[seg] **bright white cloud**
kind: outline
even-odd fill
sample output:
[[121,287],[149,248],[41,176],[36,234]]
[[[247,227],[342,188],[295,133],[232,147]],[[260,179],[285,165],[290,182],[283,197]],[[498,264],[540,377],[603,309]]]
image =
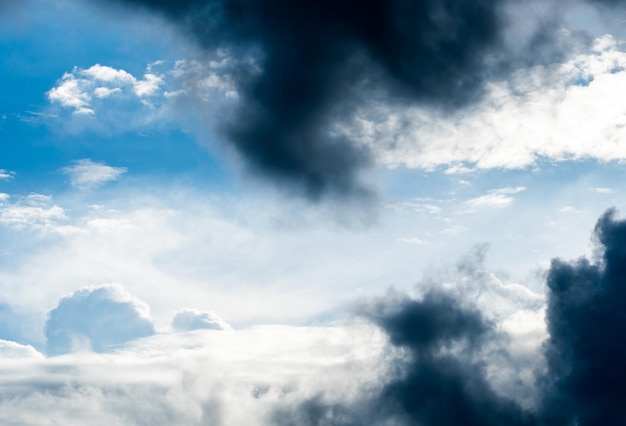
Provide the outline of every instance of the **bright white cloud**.
[[23,345],[12,341],[2,340],[0,338],[0,365],[2,364],[2,360],[11,359],[27,359],[31,358],[38,359],[42,359],[43,355],[30,345]]
[[144,74],[144,80],[136,81],[133,88],[136,95],[141,98],[143,97],[154,96],[158,91],[164,82],[163,77],[153,74]]
[[193,309],[184,309],[175,313],[172,322],[173,329],[180,331],[189,331],[201,329],[226,330],[232,330],[232,327],[222,320],[218,315],[213,312],[204,312]]
[[128,170],[124,167],[114,167],[101,163],[96,163],[89,159],[82,159],[74,162],[75,163],[62,169],[63,173],[69,175],[71,185],[80,189],[92,189],[108,182],[116,180]]
[[0,373],[3,378],[3,398],[0,420],[1,424],[40,425],[52,424],[137,425],[142,424],[260,426],[268,423],[273,410],[283,404],[296,404],[323,391],[337,401],[346,401],[375,381],[383,369],[381,359],[385,342],[381,335],[369,327],[355,324],[351,326],[331,327],[303,327],[267,326],[226,333],[218,333],[202,330],[192,332],[155,335],[127,345],[110,354],[69,354],[61,357],[42,359],[34,357],[19,359],[0,359]]
[[147,106],[151,105],[146,99],[159,94],[164,81],[162,76],[148,71],[141,80],[124,70],[96,64],[89,68],[83,69],[75,67],[71,73],[65,73],[57,85],[48,92],[48,98],[51,102],[73,110],[74,114],[97,116],[101,109],[101,101],[115,96],[119,102],[127,102],[131,101],[140,102]]
[[506,207],[513,203],[514,199],[512,195],[525,190],[525,187],[508,187],[489,191],[489,193],[469,200],[465,202],[466,206],[472,209],[500,207]]
[[73,109],[75,114],[81,114],[90,115],[94,113],[93,109],[89,108],[91,97],[89,93],[85,89],[84,91],[85,82],[79,80],[72,74],[66,72],[56,87],[55,87],[48,92],[48,97],[51,102],[59,103],[61,106]]
[[473,169],[490,169],[494,168],[517,169],[534,165],[539,158],[558,160],[591,158],[603,161],[626,161],[626,97],[614,95],[626,91],[626,53],[622,45],[608,35],[596,40],[590,51],[580,54],[564,63],[523,69],[517,72],[510,81],[491,83],[484,101],[468,109],[449,114],[418,107],[406,108],[380,104],[362,108],[351,125],[339,126],[337,131],[346,133],[350,138],[371,148],[380,164],[391,168],[399,166],[429,170],[444,167],[451,173],[467,172]]
[[[78,71],[78,74],[87,77],[91,80],[94,80],[106,83],[111,83],[119,85],[123,85],[128,84],[132,85],[136,83],[137,79],[129,73],[124,70],[119,70],[108,66],[104,66],[97,64],[87,69]],[[76,68],[74,73],[76,73]]]
[[135,339],[151,335],[155,332],[147,305],[130,294],[119,284],[114,284],[98,287],[87,287],[61,299],[56,307],[49,312],[45,327],[46,343],[46,350],[49,355],[57,355],[77,351],[92,350],[96,352],[103,352],[110,351],[122,344]]

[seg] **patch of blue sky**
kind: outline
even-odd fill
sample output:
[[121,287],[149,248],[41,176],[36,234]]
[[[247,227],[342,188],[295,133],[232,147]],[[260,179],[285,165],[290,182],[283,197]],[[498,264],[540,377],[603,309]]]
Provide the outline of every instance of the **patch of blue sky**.
[[[86,158],[128,168],[131,175],[149,174],[171,176],[182,174],[184,179],[192,179],[195,174],[202,185],[228,185],[230,176],[210,151],[195,142],[195,138],[175,124],[141,128],[111,132],[89,131],[71,132],[59,125],[58,112],[51,109],[47,94],[65,74],[77,67],[83,69],[99,64],[123,70],[141,77],[149,64],[161,59],[173,61],[185,55],[192,55],[191,48],[182,47],[164,22],[157,19],[131,18],[84,5],[78,8],[76,3],[53,2],[1,15],[0,76],[0,168],[15,171],[18,177],[10,183],[12,189],[21,192],[53,192],[61,189],[66,179],[59,170],[75,160]],[[115,116],[121,120],[131,111],[118,110]]]

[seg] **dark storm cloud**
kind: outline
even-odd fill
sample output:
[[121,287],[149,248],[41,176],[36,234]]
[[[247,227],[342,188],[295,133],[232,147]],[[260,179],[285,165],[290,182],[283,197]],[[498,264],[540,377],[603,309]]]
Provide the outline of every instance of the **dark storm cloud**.
[[485,81],[495,72],[504,22],[501,11],[503,0],[360,0],[321,0],[317,1],[271,0],[110,0],[130,6],[158,12],[176,24],[206,49],[225,48],[234,55],[255,57],[260,70],[242,68],[236,71],[236,83],[241,99],[233,118],[224,125],[223,132],[248,162],[252,170],[295,189],[302,189],[313,199],[325,194],[367,196],[370,192],[360,180],[359,171],[371,161],[368,152],[351,141],[332,132],[332,126],[350,116],[363,97],[381,97],[398,102],[424,102],[443,108],[458,108],[479,98]]
[[574,262],[553,261],[547,281],[549,293],[547,322],[550,338],[545,347],[549,370],[544,384],[547,388],[547,396],[543,408],[547,424],[591,426],[596,425],[622,425],[626,418],[624,403],[626,399],[626,221],[615,220],[615,210],[610,210],[599,219],[595,229],[595,237],[599,245],[598,250],[599,259],[594,263],[584,258]]
[[418,300],[400,296],[388,297],[366,308],[365,315],[386,333],[393,348],[405,351],[406,357],[397,357],[390,361],[388,373],[372,389],[366,390],[354,401],[342,402],[326,400],[323,393],[298,405],[278,409],[274,415],[272,425],[423,425],[511,425],[566,426],[624,425],[626,417],[624,406],[626,399],[626,220],[615,220],[615,210],[609,210],[599,219],[595,228],[596,258],[593,262],[584,258],[571,262],[554,259],[547,276],[548,298],[546,321],[549,337],[537,357],[545,356],[546,367],[537,372],[537,385],[531,391],[536,401],[531,411],[522,409],[514,402],[499,395],[488,382],[486,368],[492,359],[484,349],[496,345],[502,336],[495,333],[492,324],[477,311],[465,307],[451,296],[435,291]]
[[513,402],[497,394],[486,379],[485,366],[480,351],[487,343],[492,344],[497,337],[490,323],[477,311],[465,308],[450,296],[437,292],[430,292],[421,301],[397,296],[385,299],[367,309],[365,315],[385,331],[394,347],[405,352],[404,356],[391,363],[387,377],[381,378],[382,384],[380,389],[354,403],[343,405],[324,401],[320,396],[307,401],[298,407],[279,410],[274,416],[273,424],[282,425],[377,425],[388,424],[411,425],[530,425],[535,424],[535,418]]

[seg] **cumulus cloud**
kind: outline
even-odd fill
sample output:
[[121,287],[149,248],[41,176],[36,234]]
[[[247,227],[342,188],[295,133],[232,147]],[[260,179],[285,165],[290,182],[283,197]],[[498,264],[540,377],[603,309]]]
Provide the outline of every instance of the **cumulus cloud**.
[[[54,113],[49,122],[61,125],[63,129],[75,133],[89,130],[107,134],[131,131],[143,131],[149,128],[170,125],[194,129],[198,127],[198,123],[211,123],[217,128],[221,112],[238,97],[231,75],[233,60],[221,51],[214,54],[214,60],[205,62],[189,59],[181,59],[172,64],[160,60],[147,66],[146,72],[141,79],[124,70],[98,64],[85,69],[77,67],[65,74],[47,94]],[[195,109],[188,108],[188,103],[194,103]],[[208,127],[203,125],[203,131]]]
[[231,326],[221,319],[218,315],[213,312],[204,311],[200,311],[193,309],[184,309],[175,313],[172,322],[173,329],[180,331],[187,331],[203,329],[222,330],[232,330]]
[[597,222],[594,235],[597,246],[597,258],[594,262],[584,258],[569,262],[558,259],[553,260],[547,278],[549,300],[546,319],[550,336],[546,345],[548,371],[543,381],[547,397],[543,400],[542,409],[550,424],[578,424],[582,425],[619,424],[624,417],[624,408],[620,402],[626,394],[626,372],[624,368],[624,355],[626,351],[626,319],[624,315],[626,308],[626,221],[616,219],[616,212],[610,209]]
[[38,359],[42,359],[44,356],[33,347],[30,345],[24,345],[17,343],[13,341],[3,340],[0,339],[0,360],[7,359],[26,359],[31,358]]
[[[0,370],[7,383],[1,392],[5,399],[0,419],[39,424],[27,415],[48,412],[57,422],[103,415],[107,422],[139,423],[138,419],[159,418],[187,424],[244,425],[252,424],[287,425],[426,424],[449,425],[570,425],[618,424],[623,417],[622,402],[626,380],[621,376],[625,337],[620,334],[623,329],[626,221],[617,220],[613,210],[600,217],[595,230],[596,260],[581,259],[571,262],[555,259],[547,275],[547,342],[524,347],[542,318],[543,299],[518,285],[504,283],[482,266],[485,249],[483,245],[458,262],[449,275],[435,274],[420,296],[391,290],[386,296],[359,302],[357,309],[360,317],[348,324],[325,327],[264,326],[221,334],[199,329],[182,333],[155,334],[146,307],[116,285],[83,289],[65,298],[51,311],[45,331],[51,343],[54,329],[60,332],[65,354],[69,350],[67,341],[98,343],[107,354],[69,354],[61,358],[42,359],[35,351],[9,342],[0,342],[8,357],[0,357]],[[206,313],[183,309],[190,322],[207,319]],[[492,314],[485,307],[495,305],[502,311]],[[19,363],[10,357],[25,355]],[[532,368],[534,377],[526,377],[528,368]]]
[[63,168],[62,172],[70,176],[70,181],[71,185],[80,189],[92,189],[102,185],[107,182],[116,180],[128,170],[124,167],[114,167],[101,163],[94,162],[89,159],[82,159],[74,162],[74,164]]
[[50,101],[64,107],[73,109],[74,114],[94,115],[95,111],[92,104],[95,98],[107,98],[112,96],[129,97],[134,95],[139,100],[152,96],[158,93],[163,81],[161,76],[148,72],[140,79],[123,70],[97,64],[86,69],[74,68],[72,72],[64,74],[60,81],[47,94]]
[[134,339],[149,336],[155,332],[150,315],[148,306],[125,291],[121,285],[116,284],[97,287],[88,287],[73,293],[61,299],[58,306],[49,311],[45,327],[46,345],[46,352],[50,355],[59,355],[79,350],[92,350],[96,352],[104,352],[113,350],[118,346]]

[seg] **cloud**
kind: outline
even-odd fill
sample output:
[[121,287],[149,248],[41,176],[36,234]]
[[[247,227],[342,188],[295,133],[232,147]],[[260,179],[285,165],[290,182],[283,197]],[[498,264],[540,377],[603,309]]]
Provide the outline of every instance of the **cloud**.
[[427,293],[420,299],[412,299],[395,293],[366,307],[363,313],[387,334],[391,343],[402,355],[389,361],[387,374],[380,377],[379,387],[372,392],[363,392],[360,398],[348,403],[326,400],[322,394],[304,401],[299,405],[277,409],[272,424],[281,425],[295,424],[314,425],[318,424],[339,425],[373,424],[426,425],[535,425],[533,413],[521,408],[517,403],[498,394],[487,379],[484,354],[480,351],[485,344],[497,345],[493,325],[475,310],[461,306],[457,300],[443,293],[436,291]]
[[546,353],[548,372],[543,382],[547,396],[542,405],[544,415],[550,424],[578,424],[582,425],[617,424],[624,418],[624,409],[620,402],[626,394],[626,371],[623,367],[626,350],[626,269],[626,221],[617,219],[615,210],[608,210],[598,221],[595,228],[595,235],[597,258],[594,262],[584,258],[569,262],[558,259],[553,260],[547,278],[549,300],[546,319],[550,337],[546,343]]
[[614,190],[610,188],[600,187],[595,187],[597,188],[592,188],[593,191],[597,193],[604,194],[610,194],[614,192]]
[[126,292],[121,285],[116,284],[97,287],[88,287],[73,293],[61,299],[58,306],[49,311],[45,327],[46,343],[46,352],[50,355],[59,355],[72,352],[76,350],[92,350],[96,352],[105,352],[110,351],[125,343],[138,338],[149,336],[155,332],[147,305]]
[[378,368],[376,361],[382,350],[383,342],[379,335],[363,325],[348,327],[315,327],[265,326],[225,333],[216,333],[204,330],[186,333],[159,334],[127,344],[118,352],[103,354],[69,354],[65,356],[42,359],[0,360],[0,372],[3,378],[2,390],[3,408],[0,412],[0,423],[37,425],[52,422],[63,424],[87,423],[94,424],[159,424],[165,421],[169,424],[231,426],[258,424],[270,424],[267,418],[278,401],[296,400],[321,388],[334,388],[341,392],[350,392],[353,386],[369,378]]
[[175,313],[172,322],[173,329],[180,331],[188,331],[204,329],[219,330],[232,330],[231,326],[225,322],[216,314],[212,312],[204,312],[193,309],[184,309]]
[[65,74],[47,94],[50,102],[72,110],[74,116],[81,116],[94,117],[104,113],[106,109],[101,107],[103,101],[107,99],[114,99],[118,109],[129,103],[136,106],[151,107],[151,98],[161,94],[161,87],[164,83],[163,76],[152,73],[150,65],[142,80],[124,70],[96,64],[86,69],[76,67],[70,72]]
[[89,159],[82,159],[74,162],[73,166],[68,166],[62,169],[62,172],[70,176],[70,181],[71,185],[80,189],[92,189],[102,185],[107,182],[114,181],[118,179],[121,175],[128,170],[124,167],[114,167],[106,165],[103,163],[96,163]]
[[31,194],[27,196],[18,198],[14,203],[8,203],[9,198],[5,193],[0,199],[5,204],[0,204],[0,224],[20,229],[29,228],[44,230],[55,229],[61,223],[65,221],[67,217],[63,208],[55,204],[51,205],[51,197],[40,194]]
[[[532,404],[524,408],[515,401],[504,397],[494,385],[489,369],[498,358],[506,338],[495,332],[494,323],[467,303],[468,295],[462,294],[463,300],[439,291],[429,292],[417,299],[393,293],[366,306],[363,312],[388,335],[391,344],[402,351],[399,357],[390,359],[389,375],[379,377],[380,387],[361,392],[360,397],[346,401],[332,400],[321,393],[296,405],[277,407],[275,424],[319,424],[340,425],[367,424],[508,425],[576,425],[619,424],[624,417],[622,402],[626,389],[626,373],[623,367],[626,350],[626,320],[624,316],[626,303],[626,220],[616,220],[614,210],[609,210],[598,220],[594,234],[597,244],[595,261],[584,258],[569,262],[554,258],[547,275],[548,299],[546,318],[548,338],[541,347],[546,363],[535,368],[536,385],[527,390],[534,396]],[[518,311],[518,322],[530,317]],[[474,279],[477,275],[469,269],[468,278]],[[505,359],[515,364],[515,358],[505,355]]]
[[346,124],[339,130],[349,138],[365,144],[372,152],[379,165],[389,167],[404,167],[433,170],[444,167],[448,173],[499,168],[518,169],[540,165],[542,160],[557,161],[593,159],[603,162],[626,160],[624,142],[626,101],[610,94],[626,88],[626,54],[621,43],[607,35],[597,39],[587,48],[563,62],[518,69],[508,81],[493,81],[487,85],[485,97],[470,108],[451,115],[423,107],[395,107],[384,102],[362,106],[350,125]]
[[15,174],[14,172],[3,169],[0,169],[0,180],[8,180],[13,179],[13,178]]
[[350,1],[326,2],[313,5],[279,0],[262,5],[252,2],[236,5],[230,1],[189,1],[174,3],[134,0],[117,0],[116,3],[138,6],[157,12],[188,34],[207,52],[226,51],[235,59],[234,85],[241,100],[232,111],[234,115],[225,114],[221,130],[246,160],[251,171],[315,199],[328,194],[363,197],[371,196],[371,189],[361,181],[360,172],[372,161],[367,150],[333,130],[334,123],[344,122],[364,100],[373,96],[404,104],[422,103],[444,110],[455,110],[480,98],[487,81],[501,73],[508,51],[502,44],[507,26],[504,1],[492,0],[476,3],[432,0],[416,3],[375,0],[356,11]]
[[12,341],[2,340],[0,338],[0,360],[11,359],[27,359],[29,358],[42,359],[43,355],[30,345],[22,345],[18,343]]
[[[542,322],[543,298],[515,284],[505,284],[482,266],[486,246],[479,246],[447,273],[434,274],[416,297],[392,290],[385,296],[362,301],[357,306],[360,317],[347,324],[324,327],[263,326],[220,334],[200,329],[183,333],[154,334],[147,308],[118,286],[91,287],[66,296],[50,314],[46,330],[49,340],[54,317],[64,340],[72,334],[76,343],[102,343],[106,354],[78,353],[44,359],[34,351],[10,342],[0,342],[8,356],[26,355],[19,361],[0,357],[0,372],[5,379],[2,394],[5,399],[0,419],[29,424],[40,424],[26,415],[45,412],[62,424],[68,419],[105,418],[108,423],[135,423],[142,418],[163,418],[186,424],[354,425],[367,424],[570,425],[618,424],[623,417],[621,405],[625,381],[622,373],[624,347],[624,282],[626,259],[626,221],[618,221],[613,210],[600,217],[595,229],[596,257],[568,262],[554,259],[547,275],[547,341],[524,346],[537,339],[537,328]],[[190,320],[207,320],[208,312],[183,310]],[[535,376],[527,376],[531,367]],[[118,334],[116,339],[104,335]]]
[[488,194],[471,199],[465,202],[465,205],[471,209],[507,207],[515,200],[511,195],[524,191],[526,187],[508,187],[489,191]]

